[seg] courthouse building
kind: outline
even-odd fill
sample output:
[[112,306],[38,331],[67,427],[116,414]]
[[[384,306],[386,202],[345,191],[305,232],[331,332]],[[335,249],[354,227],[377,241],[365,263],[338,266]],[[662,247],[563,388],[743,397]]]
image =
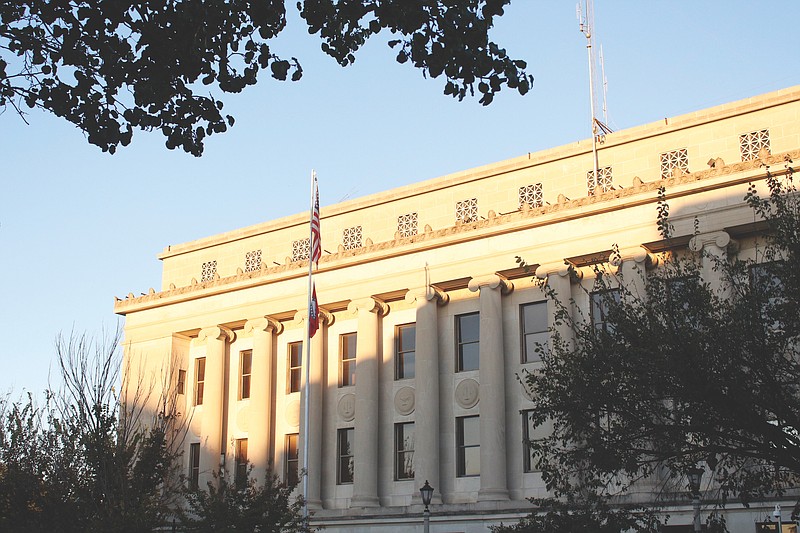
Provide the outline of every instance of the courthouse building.
[[[547,302],[539,283],[547,282],[562,299],[573,298],[572,312],[591,316],[593,266],[602,263],[625,274],[626,283],[643,284],[669,245],[693,253],[753,255],[753,242],[759,228],[743,199],[749,182],[763,183],[767,164],[774,173],[782,172],[787,158],[800,160],[800,86],[606,135],[599,139],[597,177],[589,139],[321,208],[322,257],[314,277],[322,321],[311,345],[310,389],[304,390],[309,218],[306,212],[167,248],[158,256],[163,264],[161,288],[115,301],[115,312],[125,316],[125,348],[129,371],[144,379],[170,374],[188,430],[183,459],[188,482],[203,485],[221,465],[227,476],[251,475],[262,478],[269,463],[281,477],[294,480],[303,467],[308,470],[308,501],[315,523],[329,531],[422,531],[420,488],[426,480],[435,488],[431,521],[432,532],[476,532],[503,521],[507,524],[532,510],[526,498],[545,496],[547,491],[523,441],[543,429],[530,427],[526,413],[533,405],[517,377],[541,364],[533,346],[547,340],[555,306]],[[772,511],[775,502],[754,502],[749,510],[731,507],[727,522],[733,532],[749,532]],[[668,245],[656,228],[658,188],[664,187],[676,236]],[[672,507],[670,524],[691,524],[691,505],[687,498]],[[309,393],[308,462],[303,464],[305,394]],[[527,272],[517,267],[516,255],[534,266]],[[620,257],[608,258],[613,245],[620,247]],[[629,498],[647,498],[647,486]],[[703,271],[712,281],[715,274],[709,263]]]

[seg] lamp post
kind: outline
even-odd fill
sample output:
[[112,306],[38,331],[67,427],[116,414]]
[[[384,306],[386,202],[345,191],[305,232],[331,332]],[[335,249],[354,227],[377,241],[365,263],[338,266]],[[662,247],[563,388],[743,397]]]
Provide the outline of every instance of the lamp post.
[[429,505],[431,501],[434,489],[429,483],[427,479],[424,485],[420,489],[421,496],[424,506],[424,510],[423,514],[424,518],[424,533],[429,533],[429,518],[430,516]]
[[693,528],[695,533],[699,533],[701,530],[700,513],[700,487],[704,471],[696,466],[687,470],[687,475],[689,482],[689,487],[692,495],[693,517]]
[[773,511],[773,515],[776,519],[777,524],[777,528],[776,529],[777,533],[782,533],[783,529],[782,528],[782,520],[781,507],[779,504],[775,506],[775,510]]

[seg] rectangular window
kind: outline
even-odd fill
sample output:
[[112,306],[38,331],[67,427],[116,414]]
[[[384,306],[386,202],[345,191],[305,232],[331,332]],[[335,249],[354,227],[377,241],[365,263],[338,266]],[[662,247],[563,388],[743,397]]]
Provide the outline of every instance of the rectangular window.
[[407,379],[415,378],[415,344],[416,336],[415,334],[416,324],[409,324],[396,327],[396,337],[395,380]]
[[609,289],[605,290],[592,292],[590,295],[591,301],[591,307],[590,311],[592,323],[596,329],[608,332],[613,332],[613,328],[608,322],[608,316],[612,303],[619,303],[620,299],[620,293],[619,289]]
[[245,272],[253,272],[261,269],[262,257],[262,250],[254,250],[246,253],[245,260]]
[[195,405],[203,405],[203,398],[205,375],[205,364],[206,360],[204,356],[195,360]]
[[216,276],[217,272],[217,260],[202,263],[201,274],[201,282],[205,282],[214,280]]
[[742,161],[747,161],[756,159],[761,156],[762,151],[767,155],[771,154],[769,129],[764,129],[743,134],[739,138]]
[[519,188],[518,196],[519,206],[520,210],[525,204],[531,208],[534,208],[543,206],[543,200],[542,183],[537,183],[524,186]]
[[467,223],[473,222],[478,220],[478,215],[477,198],[471,198],[471,199],[460,201],[456,203],[456,222]]
[[250,395],[251,374],[252,368],[252,351],[250,350],[240,351],[239,386],[239,400],[248,399]]
[[188,482],[189,488],[193,490],[198,488],[199,484],[200,458],[200,443],[190,443],[189,458],[189,463]]
[[340,334],[340,387],[355,385],[356,373],[356,359],[357,337],[356,333]]
[[185,394],[186,374],[186,370],[182,369],[178,369],[177,390],[177,394],[181,395]]
[[398,231],[401,237],[410,237],[416,235],[418,231],[417,229],[418,223],[418,213],[414,212],[398,216]]
[[677,174],[675,171],[677,170],[683,173],[688,173],[688,154],[687,149],[684,148],[660,154],[660,162],[661,178],[664,179],[670,178]]
[[787,300],[785,293],[785,286],[781,278],[782,270],[785,266],[782,262],[772,261],[752,265],[749,270],[750,282],[750,291],[754,301],[757,305],[767,330],[773,333],[783,332],[785,324],[782,312]]
[[353,483],[354,460],[353,454],[354,434],[354,428],[346,428],[337,430],[337,484],[349,484]]
[[288,486],[293,487],[297,485],[299,481],[299,434],[287,434],[285,441],[285,479]]
[[238,487],[242,487],[247,483],[248,465],[248,439],[237,439],[235,443],[235,482]]
[[362,225],[343,229],[343,238],[342,243],[345,250],[353,250],[362,247]]
[[532,421],[532,412],[531,410],[522,411],[523,448],[523,462],[524,472],[532,472],[537,471],[534,454],[529,442],[534,438],[534,432],[535,428]]
[[[598,174],[596,182],[597,189],[602,193],[607,192],[613,189],[612,167],[608,166],[606,167],[598,168]],[[595,193],[595,170],[594,169],[587,171],[587,187],[589,196],[593,196]]]
[[479,369],[479,352],[480,318],[479,313],[472,313],[468,314],[455,316],[456,323],[457,365],[456,371],[459,372]]
[[302,239],[296,240],[292,242],[292,260],[293,262],[310,259],[309,258],[310,242],[309,238]]
[[537,350],[537,346],[541,345],[546,348],[549,337],[548,326],[548,310],[546,301],[521,305],[522,362],[527,363],[541,361],[541,354]]
[[395,480],[399,480],[414,479],[413,457],[414,453],[414,422],[402,423],[395,424]]
[[287,379],[287,394],[298,392],[301,390],[302,374],[302,361],[303,341],[290,343],[288,346],[287,363],[288,372]]
[[456,417],[456,463],[457,477],[461,477],[476,476],[480,475],[480,425],[478,416]]

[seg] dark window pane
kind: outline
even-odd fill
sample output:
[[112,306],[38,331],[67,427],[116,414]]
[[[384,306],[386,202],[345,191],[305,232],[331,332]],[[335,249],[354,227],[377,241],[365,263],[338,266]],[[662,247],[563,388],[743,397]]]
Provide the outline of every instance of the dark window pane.
[[479,344],[475,343],[467,344],[461,346],[460,371],[467,371],[479,369]]

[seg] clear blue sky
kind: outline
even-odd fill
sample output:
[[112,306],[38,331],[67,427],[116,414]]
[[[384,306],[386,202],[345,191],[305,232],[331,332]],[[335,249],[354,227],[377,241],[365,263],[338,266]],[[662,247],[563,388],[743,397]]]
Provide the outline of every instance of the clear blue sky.
[[[277,45],[280,52],[300,58],[306,74],[299,83],[279,83],[263,75],[259,84],[238,95],[223,96],[227,110],[238,119],[230,132],[209,139],[202,159],[165,148],[161,135],[136,132],[132,145],[111,156],[88,144],[79,130],[42,112],[31,112],[27,126],[10,110],[0,120],[0,391],[42,391],[54,361],[54,338],[60,331],[98,333],[102,327],[114,328],[119,318],[113,314],[113,297],[160,288],[160,263],[155,256],[167,246],[307,210],[309,171],[318,170],[322,206],[590,137],[585,40],[578,30],[574,2],[514,0],[492,35],[514,57],[525,58],[535,79],[534,89],[524,98],[506,90],[486,109],[473,100],[460,103],[442,94],[442,80],[427,80],[413,67],[396,64],[384,40],[371,42],[360,52],[355,65],[344,70],[320,52],[318,38],[306,34],[289,1],[290,28]],[[608,85],[609,125],[618,130],[800,83],[797,24],[800,6],[795,0],[766,2],[734,1],[720,2],[596,2],[596,33],[603,47]]]

